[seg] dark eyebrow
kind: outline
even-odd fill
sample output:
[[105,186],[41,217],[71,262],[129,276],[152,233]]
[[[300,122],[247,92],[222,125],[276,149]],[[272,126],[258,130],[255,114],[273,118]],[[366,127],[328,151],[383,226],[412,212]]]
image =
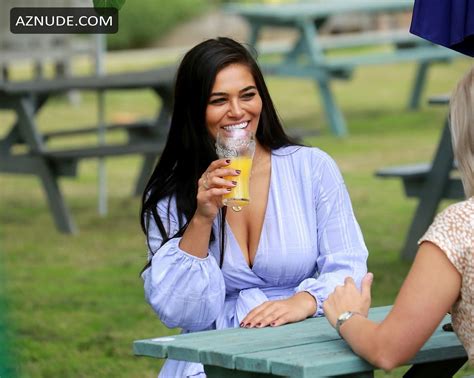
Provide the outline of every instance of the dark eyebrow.
[[241,90],[240,93],[245,92],[249,90],[254,89],[256,90],[257,89],[256,86],[250,85],[252,86],[248,86]]
[[211,93],[210,96],[210,97],[215,96],[227,96],[227,93],[223,92],[213,92],[215,93]]
[[[210,97],[217,96],[228,96],[228,94],[224,92],[214,92],[210,94]],[[242,93],[252,89],[256,90],[257,89],[256,86],[250,85],[252,86],[248,86],[239,91],[239,93]]]

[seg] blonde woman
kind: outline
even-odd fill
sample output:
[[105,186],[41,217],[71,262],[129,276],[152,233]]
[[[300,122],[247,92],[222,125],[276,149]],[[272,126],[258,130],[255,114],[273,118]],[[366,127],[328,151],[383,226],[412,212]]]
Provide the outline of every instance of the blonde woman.
[[453,147],[460,171],[467,200],[450,206],[438,215],[426,233],[419,241],[419,249],[413,264],[391,311],[383,322],[379,324],[371,321],[366,318],[370,305],[370,291],[373,277],[370,272],[364,277],[360,292],[351,278],[346,278],[344,286],[337,287],[324,303],[323,307],[328,320],[339,332],[355,352],[374,365],[389,370],[412,358],[432,334],[447,312],[451,310],[453,328],[466,350],[470,363],[474,365],[474,152],[474,66],[458,84],[451,98],[451,128]]

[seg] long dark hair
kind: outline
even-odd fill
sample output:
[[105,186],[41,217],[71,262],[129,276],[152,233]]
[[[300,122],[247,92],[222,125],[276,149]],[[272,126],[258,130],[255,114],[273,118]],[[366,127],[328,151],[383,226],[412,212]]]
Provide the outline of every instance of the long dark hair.
[[[285,133],[272,101],[260,69],[250,52],[241,44],[229,38],[220,38],[207,40],[197,45],[187,52],[182,60],[177,72],[175,87],[173,112],[167,142],[159,160],[147,184],[142,197],[141,226],[148,239],[148,225],[152,216],[163,238],[162,245],[172,238],[182,236],[197,207],[197,182],[212,161],[218,159],[214,146],[214,141],[206,129],[205,114],[210,94],[217,74],[224,68],[232,64],[242,64],[248,67],[255,81],[257,89],[262,100],[262,110],[256,134],[257,141],[265,148],[275,149],[288,145],[298,144]],[[174,235],[167,235],[164,225],[157,212],[157,203],[162,199],[175,197],[180,230]],[[222,267],[224,252],[225,217],[226,207],[219,213],[220,225],[220,266]],[[212,232],[210,241],[215,241],[215,236]],[[170,215],[170,202],[168,208],[168,220]],[[151,265],[151,261],[143,269]]]

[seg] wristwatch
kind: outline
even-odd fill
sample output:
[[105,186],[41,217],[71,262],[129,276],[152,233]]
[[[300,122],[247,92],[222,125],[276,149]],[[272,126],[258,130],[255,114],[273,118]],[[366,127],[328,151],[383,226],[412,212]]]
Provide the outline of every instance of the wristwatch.
[[347,311],[345,312],[344,312],[337,318],[337,322],[336,323],[335,328],[341,338],[343,338],[340,332],[340,327],[348,320],[354,315],[363,315],[357,312]]

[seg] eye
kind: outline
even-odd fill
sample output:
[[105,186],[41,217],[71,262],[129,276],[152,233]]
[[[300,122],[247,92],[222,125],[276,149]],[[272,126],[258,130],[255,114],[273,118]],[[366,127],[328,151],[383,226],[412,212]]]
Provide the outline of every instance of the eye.
[[209,104],[213,105],[217,105],[222,104],[226,101],[226,99],[222,97],[218,97],[220,98],[213,98],[213,99],[209,101]]
[[243,94],[242,97],[243,98],[247,100],[253,99],[255,97],[256,93],[257,92],[247,92]]

